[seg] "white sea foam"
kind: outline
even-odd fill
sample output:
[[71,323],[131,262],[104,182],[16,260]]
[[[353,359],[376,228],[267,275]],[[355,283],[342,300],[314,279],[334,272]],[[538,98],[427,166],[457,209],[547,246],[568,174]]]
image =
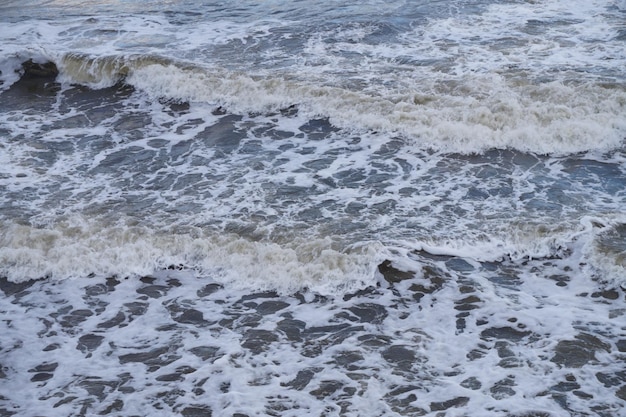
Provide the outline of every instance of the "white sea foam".
[[[626,57],[626,48],[623,42],[618,40],[620,26],[614,24],[613,17],[607,11],[607,1],[551,1],[547,2],[519,2],[497,3],[487,6],[484,12],[478,14],[458,15],[432,21],[424,28],[418,28],[414,33],[407,35],[407,41],[412,42],[414,54],[434,59],[443,59],[450,63],[449,71],[454,74],[464,74],[470,72],[501,72],[525,70],[540,76],[546,76],[545,68],[552,68],[557,71],[566,71],[572,69],[583,74],[594,73],[602,74],[603,70],[617,70]],[[417,45],[416,40],[422,41]]]
[[[576,240],[592,241],[593,233],[579,239],[581,217],[591,213],[621,212],[623,201],[619,193],[620,157],[595,154],[599,159],[552,158],[498,151],[489,156],[456,156],[419,150],[411,139],[377,131],[355,135],[345,131],[332,132],[332,126],[321,124],[323,139],[311,140],[316,131],[307,126],[311,114],[278,115],[276,103],[265,108],[266,114],[237,117],[210,114],[216,104],[194,103],[180,113],[139,93],[121,100],[119,110],[96,109],[97,126],[88,124],[92,109],[76,107],[65,113],[33,112],[22,118],[17,111],[3,115],[0,120],[11,136],[33,138],[26,142],[15,140],[3,144],[0,173],[7,192],[3,197],[9,215],[21,220],[5,222],[4,274],[17,281],[49,275],[56,279],[68,276],[143,274],[175,264],[222,274],[222,280],[251,288],[274,287],[287,291],[310,286],[324,292],[372,283],[378,263],[391,256],[389,250],[400,240],[405,256],[413,249],[480,261],[517,260],[563,256]],[[232,149],[222,151],[216,141],[231,138],[220,131],[222,122],[232,132],[248,129],[243,136],[234,135]],[[619,268],[605,281],[615,283]],[[128,222],[115,223],[128,212]],[[303,239],[312,239],[315,244],[307,247]],[[591,260],[589,264],[601,266],[601,261]],[[82,263],[73,262],[79,252]],[[35,249],[43,241],[46,248]]]
[[626,98],[621,69],[626,61],[626,48],[619,38],[619,23],[603,1],[571,3],[557,0],[541,7],[529,2],[485,5],[480,13],[451,13],[435,17],[397,36],[368,41],[380,28],[371,24],[333,25],[295,40],[292,31],[299,23],[267,18],[235,23],[224,19],[191,21],[183,34],[176,23],[162,16],[130,15],[120,19],[92,19],[72,18],[62,24],[40,21],[8,24],[0,58],[5,89],[16,80],[19,59],[52,60],[61,68],[60,81],[84,84],[97,88],[108,87],[124,79],[152,96],[187,101],[202,101],[224,106],[236,113],[261,112],[297,105],[305,115],[330,118],[335,125],[348,129],[385,131],[410,136],[417,146],[456,152],[472,153],[498,147],[548,154],[566,154],[592,150],[612,150],[622,145],[626,136],[625,108]]
[[[525,416],[618,415],[625,410],[623,369],[625,264],[625,105],[623,14],[616,1],[412,2],[261,2],[243,1],[212,8],[205,2],[86,2],[29,0],[0,5],[0,64],[2,72],[0,129],[0,310],[8,319],[0,321],[0,379],[15,388],[0,397],[0,408],[17,417],[99,414],[152,415],[196,414],[309,416]],[[26,60],[57,63],[60,86],[32,78],[15,86]]]
[[133,69],[126,81],[154,96],[187,101],[203,101],[223,106],[236,113],[276,111],[296,104],[308,117],[327,117],[337,126],[348,129],[380,130],[409,136],[418,145],[455,152],[478,152],[492,148],[507,148],[547,154],[564,154],[593,150],[610,150],[622,145],[626,136],[626,123],[622,117],[626,104],[626,91],[620,87],[612,88],[595,84],[565,85],[557,82],[544,85],[521,85],[509,82],[500,76],[473,76],[454,83],[452,88],[446,85],[431,85],[423,94],[424,82],[414,85],[413,93],[375,95],[328,86],[312,85],[283,78],[256,76],[215,70],[183,69],[177,66],[155,64]]
[[590,275],[604,286],[613,287],[625,284],[623,276],[625,266],[623,248],[610,249],[600,239],[613,230],[611,225],[623,225],[618,218],[597,219],[583,218],[578,227],[567,229],[522,226],[516,230],[512,228],[474,237],[469,233],[463,238],[441,240],[417,241],[359,242],[346,246],[332,240],[341,236],[289,240],[280,242],[254,241],[236,235],[209,233],[198,230],[186,234],[157,232],[139,226],[113,225],[77,219],[48,228],[3,224],[0,254],[0,274],[15,282],[45,277],[55,280],[93,275],[104,276],[144,276],[172,266],[181,266],[206,274],[230,287],[252,290],[275,290],[288,293],[309,288],[324,295],[348,291],[376,284],[377,267],[384,259],[392,259],[398,267],[409,261],[402,269],[421,268],[410,261],[415,253],[424,252],[434,255],[462,258],[470,262],[495,262],[561,258],[588,265]]
[[307,288],[325,294],[332,294],[338,290],[346,291],[375,283],[376,266],[382,259],[381,246],[376,244],[358,244],[350,248],[337,249],[331,239],[297,240],[280,244],[271,242],[255,242],[238,236],[225,234],[203,235],[202,231],[190,234],[165,234],[121,224],[117,226],[90,222],[77,218],[71,223],[60,224],[53,228],[37,228],[13,224],[4,224],[1,231],[0,274],[15,283],[45,277],[55,280],[88,276],[137,276],[150,275],[161,269],[180,266],[200,271],[235,288],[254,290],[270,289],[282,292],[291,292]]
[[626,288],[626,248],[625,244],[626,240],[624,235],[626,222],[626,216],[622,213],[609,219],[585,218],[583,220],[587,230],[591,229],[593,234],[593,239],[586,241],[582,248],[584,260],[589,262],[590,268],[593,274],[601,281],[606,283],[610,286],[617,287]]
[[[501,286],[495,279],[516,279],[504,268],[489,272],[472,267],[459,271],[446,267],[446,262],[422,260],[423,264],[449,275],[444,286],[416,301],[408,286],[430,282],[419,277],[390,289],[381,289],[344,299],[305,301],[297,297],[254,294],[221,287],[210,279],[178,271],[164,271],[145,280],[122,279],[106,285],[97,280],[82,278],[49,286],[39,282],[18,297],[2,297],[2,305],[11,319],[0,322],[8,348],[3,352],[7,361],[3,371],[17,388],[6,395],[5,404],[21,416],[53,408],[57,415],[70,414],[84,406],[83,399],[95,399],[87,405],[98,413],[114,404],[130,413],[154,415],[195,405],[231,413],[262,414],[278,408],[284,416],[316,415],[329,410],[349,416],[437,415],[443,403],[456,400],[446,413],[493,416],[534,413],[564,417],[600,406],[619,413],[624,404],[601,381],[621,371],[618,352],[608,341],[618,333],[623,315],[618,302],[608,302],[589,296],[595,285],[576,278],[563,287],[554,286],[548,277],[569,264],[531,260],[523,273],[524,281]],[[571,347],[567,359],[586,357],[582,366],[561,363],[559,343]],[[193,311],[196,321],[180,319],[184,311]],[[549,393],[568,400],[566,411]],[[381,315],[369,320],[358,315],[380,311]],[[40,393],[38,401],[27,401],[32,391]],[[263,311],[263,304],[275,305],[278,311]],[[587,334],[586,345],[575,341]],[[255,340],[255,332],[269,338]]]

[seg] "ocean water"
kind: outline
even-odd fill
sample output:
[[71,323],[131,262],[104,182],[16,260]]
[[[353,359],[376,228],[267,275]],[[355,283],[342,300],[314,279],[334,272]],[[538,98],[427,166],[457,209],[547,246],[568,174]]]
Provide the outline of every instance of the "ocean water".
[[7,0],[0,9],[0,416],[446,416],[515,417],[618,416],[626,414],[626,8],[624,0],[536,0],[342,1]]

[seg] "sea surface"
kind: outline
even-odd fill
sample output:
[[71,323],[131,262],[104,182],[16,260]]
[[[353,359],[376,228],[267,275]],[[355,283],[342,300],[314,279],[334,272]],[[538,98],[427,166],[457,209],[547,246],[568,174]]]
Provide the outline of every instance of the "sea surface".
[[626,0],[391,0],[387,1],[4,0],[0,4],[0,416],[320,416],[616,417],[626,415]]

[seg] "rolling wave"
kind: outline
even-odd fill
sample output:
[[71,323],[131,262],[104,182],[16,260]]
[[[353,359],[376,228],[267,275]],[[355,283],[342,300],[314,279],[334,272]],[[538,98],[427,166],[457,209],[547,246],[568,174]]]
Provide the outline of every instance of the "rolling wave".
[[328,118],[336,127],[348,130],[384,132],[409,138],[417,147],[447,152],[479,153],[489,149],[512,149],[540,154],[561,155],[590,151],[609,151],[623,146],[626,136],[626,88],[620,84],[595,81],[537,83],[518,74],[512,76],[497,74],[466,75],[457,79],[405,80],[406,87],[401,90],[379,86],[344,86],[331,82],[325,82],[297,73],[249,73],[179,61],[156,55],[117,55],[100,57],[71,53],[62,56],[55,61],[59,71],[56,81],[66,84],[79,84],[99,89],[123,82],[154,98],[188,103],[199,102],[208,103],[236,114],[271,114],[287,108],[297,108],[300,115],[310,118]]

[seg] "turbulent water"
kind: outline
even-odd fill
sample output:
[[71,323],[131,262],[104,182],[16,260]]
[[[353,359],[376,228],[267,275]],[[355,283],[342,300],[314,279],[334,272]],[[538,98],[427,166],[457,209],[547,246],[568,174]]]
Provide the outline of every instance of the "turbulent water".
[[626,7],[624,0],[546,0],[334,1],[267,1],[11,0],[0,3],[0,290],[0,415],[23,417],[97,415],[142,416],[619,416],[626,412]]

